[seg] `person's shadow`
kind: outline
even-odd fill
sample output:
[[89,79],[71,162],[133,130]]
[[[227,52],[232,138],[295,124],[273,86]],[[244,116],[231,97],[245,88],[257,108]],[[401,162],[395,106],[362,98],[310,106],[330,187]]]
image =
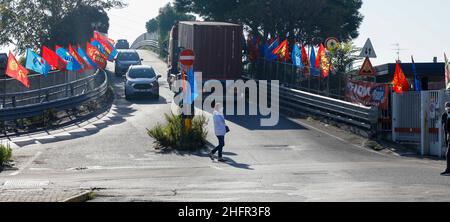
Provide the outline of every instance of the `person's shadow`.
[[[236,168],[247,170],[253,170],[255,169],[251,168],[251,165],[236,162],[236,161],[229,157],[223,157],[223,159],[227,162],[224,162],[224,163]],[[229,156],[228,155],[224,153],[224,155],[225,155]]]

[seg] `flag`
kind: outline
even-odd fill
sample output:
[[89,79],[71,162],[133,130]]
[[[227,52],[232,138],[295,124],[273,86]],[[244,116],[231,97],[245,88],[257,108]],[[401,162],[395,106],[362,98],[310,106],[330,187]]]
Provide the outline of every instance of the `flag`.
[[422,91],[421,84],[421,83],[418,78],[418,75],[415,63],[413,56],[411,56],[412,62],[412,70],[414,74],[414,79],[415,85],[414,83],[415,89],[415,91]]
[[271,52],[276,55],[277,55],[280,60],[283,61],[288,61],[286,60],[290,59],[288,42],[289,41],[285,40],[276,48]]
[[42,49],[42,58],[50,64],[53,70],[54,70],[58,69],[62,71],[66,71],[67,69],[67,62],[64,60],[56,53],[52,50],[48,48],[45,46],[43,46]]
[[450,90],[450,65],[447,57],[445,53],[444,52],[445,64],[445,78],[446,90]]
[[319,76],[319,72],[318,68],[320,67],[316,67],[316,57],[315,50],[313,46],[311,46],[310,59],[310,74],[314,76]]
[[261,44],[260,48],[260,52],[258,53],[262,56],[260,57],[266,58],[266,53],[268,49],[269,45],[267,41],[265,41]]
[[302,53],[300,48],[298,44],[296,43],[293,48],[292,53],[292,63],[299,68],[303,68],[304,67],[302,61]]
[[26,68],[30,70],[32,70],[45,76],[46,78],[51,69],[51,66],[40,56],[32,50],[31,49],[27,49],[26,58]]
[[68,71],[77,71],[82,70],[82,65],[65,49],[57,45],[56,48],[56,53],[67,63],[67,67],[66,65]]
[[256,61],[259,56],[259,46],[260,40],[258,36],[258,38],[252,37],[253,38],[249,38],[247,42],[249,53],[249,57],[250,61]]
[[278,58],[277,55],[273,54],[273,50],[277,48],[279,45],[279,40],[277,39],[275,39],[272,44],[268,47],[265,53],[265,58],[270,61],[276,60]]
[[327,78],[330,72],[330,62],[326,54],[326,50],[323,44],[320,44],[319,50],[318,51],[318,55],[316,59],[315,66],[320,72],[323,78]]
[[109,55],[106,50],[101,43],[97,40],[93,39],[94,40],[91,40],[90,44],[95,47],[103,54],[105,58],[109,57]]
[[6,72],[5,72],[8,76],[17,80],[21,82],[25,87],[30,88],[30,86],[28,78],[28,70],[19,63],[11,52],[9,52],[9,54]]
[[97,31],[94,31],[94,36],[93,40],[97,40],[101,45],[105,51],[106,54],[108,54],[108,56],[106,56],[109,61],[114,61],[117,55],[118,55],[118,51],[115,47],[115,41],[111,39]]
[[190,105],[191,104],[196,100],[199,95],[197,91],[197,84],[195,74],[192,66],[189,68],[187,76],[188,76],[188,81],[190,85],[190,91],[185,91],[185,102]]
[[302,45],[301,54],[302,62],[304,66],[304,72],[308,77],[310,73],[310,62],[308,56],[308,54],[304,45],[303,43]]
[[75,50],[74,49],[70,43],[68,50],[70,54],[82,67],[81,71],[82,70],[88,70],[93,69],[93,67],[81,57],[77,51]]
[[408,91],[409,91],[410,87],[408,82],[406,78],[399,62],[397,62],[395,72],[394,74],[393,87],[395,93],[402,93]]
[[91,60],[84,50],[78,45],[77,51],[78,53],[83,59],[86,63],[94,69],[98,69],[98,67],[95,62]]
[[86,43],[86,47],[87,55],[99,68],[104,69],[106,68],[107,64],[106,58],[104,57],[98,49],[89,43]]

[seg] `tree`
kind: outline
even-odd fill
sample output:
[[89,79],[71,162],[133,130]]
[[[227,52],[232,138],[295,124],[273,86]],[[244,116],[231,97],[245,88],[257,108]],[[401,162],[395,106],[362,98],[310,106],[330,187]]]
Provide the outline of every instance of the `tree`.
[[362,0],[253,0],[175,0],[175,7],[178,11],[183,12],[197,13],[207,20],[226,21],[239,23],[243,24],[250,33],[265,36],[277,36],[289,38],[292,42],[294,38],[304,42],[316,44],[331,36],[339,37],[341,41],[347,41],[355,38],[359,36],[358,29],[363,19],[363,17],[358,10],[362,7]]
[[361,61],[362,58],[358,55],[361,50],[362,49],[357,47],[351,42],[347,42],[339,44],[339,46],[334,49],[329,50],[330,56],[332,58],[332,62],[333,66],[335,69],[336,73],[341,74],[346,74],[353,70],[353,65],[357,62]]
[[157,17],[152,19],[147,22],[146,27],[148,32],[157,32],[159,35],[159,40],[160,50],[159,55],[166,58],[168,44],[169,34],[172,28],[177,22],[182,21],[192,21],[196,19],[195,16],[184,13],[177,12],[170,2],[159,10],[159,14]]
[[92,34],[94,30],[104,33],[107,33],[109,28],[109,18],[106,12],[102,9],[96,7],[90,6],[82,5],[71,12],[62,19],[55,25],[51,28],[49,35],[49,41],[44,42],[43,44],[53,48],[56,44],[66,46],[70,44],[84,43],[88,41],[92,38]]
[[146,23],[146,28],[148,33],[155,33],[159,30],[158,29],[159,24],[157,19],[155,18],[154,18],[150,20]]
[[[16,52],[23,53],[27,47],[38,49],[45,43],[52,43],[61,44],[56,40],[61,37],[56,32],[61,31],[62,21],[76,21],[75,15],[87,18],[78,18],[81,20],[89,20],[88,16],[94,16],[94,22],[99,17],[102,17],[103,11],[113,8],[119,8],[127,5],[120,0],[36,0],[32,1],[26,0],[3,0],[0,4],[0,46],[12,44],[16,46]],[[74,36],[80,35],[80,33],[68,32],[65,37],[69,39],[77,39]],[[83,33],[92,32],[92,27],[88,25],[83,29],[77,29]],[[83,14],[80,8],[90,7],[86,14]],[[94,15],[93,7],[97,10],[98,14]],[[100,21],[106,21],[103,17]],[[108,26],[108,24],[102,24],[102,26]],[[66,29],[72,29],[69,25]]]

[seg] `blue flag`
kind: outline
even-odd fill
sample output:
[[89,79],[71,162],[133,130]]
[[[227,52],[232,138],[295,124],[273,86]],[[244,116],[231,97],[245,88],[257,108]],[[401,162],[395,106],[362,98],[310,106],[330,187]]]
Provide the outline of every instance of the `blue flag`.
[[192,66],[191,66],[187,73],[188,79],[188,81],[190,85],[190,91],[187,91],[185,94],[185,103],[189,104],[189,105],[193,104],[199,95],[197,91],[197,83],[194,71]]
[[262,58],[265,58],[267,50],[269,46],[267,42],[265,41],[261,44],[260,49],[260,54]]
[[113,61],[115,60],[117,55],[118,55],[118,51],[112,44],[108,42],[109,43],[113,50],[110,55],[109,54],[108,60],[112,62]]
[[67,50],[61,47],[57,47],[56,53],[65,61],[67,62],[67,70],[70,71],[78,71],[82,69],[82,65],[78,63],[78,61],[72,56],[70,54]]
[[302,63],[302,57],[301,50],[298,44],[296,43],[294,46],[292,56],[292,63],[299,68],[303,68],[305,66]]
[[89,57],[82,48],[78,47],[77,51],[80,56],[91,66],[95,69],[98,69],[98,67],[96,63],[89,58]]
[[416,67],[413,56],[411,56],[412,62],[412,69],[414,74],[415,90],[416,91],[422,91],[421,83],[419,79],[418,78],[417,70]]
[[106,55],[106,51],[105,49],[99,41],[95,40],[94,39],[91,43],[91,45],[95,47],[104,55]]
[[267,48],[265,55],[265,58],[270,61],[276,60],[278,57],[277,55],[273,54],[273,50],[277,48],[279,46],[279,42],[278,39],[274,39],[276,40]]
[[316,55],[315,50],[313,46],[311,46],[310,58],[311,72],[310,70],[311,74],[311,75],[315,76],[319,76],[320,75],[319,71],[315,65],[316,63]]
[[51,69],[51,66],[40,56],[36,53],[30,49],[27,49],[26,62],[26,68],[30,70],[32,70],[45,76],[46,78]]

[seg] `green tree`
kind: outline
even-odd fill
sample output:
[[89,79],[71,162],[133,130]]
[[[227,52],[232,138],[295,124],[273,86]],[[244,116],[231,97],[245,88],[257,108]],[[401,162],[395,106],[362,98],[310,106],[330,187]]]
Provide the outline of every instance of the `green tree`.
[[[60,31],[65,33],[67,39],[76,39],[74,36],[80,35],[80,33],[70,32],[64,32],[74,27],[67,26],[62,31],[62,21],[76,21],[75,15],[83,17],[93,16],[91,9],[85,14],[80,14],[80,8],[89,7],[97,9],[100,17],[103,11],[113,8],[119,8],[127,5],[120,0],[36,0],[32,1],[26,0],[3,0],[0,4],[0,46],[12,44],[16,46],[17,53],[23,53],[27,47],[38,49],[45,43],[52,43],[61,44],[56,40],[61,37],[56,32]],[[89,25],[82,29],[78,29],[83,33],[91,32],[93,28]],[[102,24],[103,27],[109,24]],[[94,21],[98,16],[94,16]],[[88,20],[90,18],[82,18]]]
[[359,54],[361,50],[362,49],[357,47],[351,42],[344,42],[346,43],[341,43],[339,46],[334,49],[329,50],[330,56],[332,58],[332,62],[333,66],[335,69],[336,73],[346,74],[352,71],[353,71],[353,65],[358,62],[362,60],[361,59],[358,54]]
[[308,43],[318,43],[331,36],[339,37],[342,41],[346,41],[356,38],[359,34],[358,29],[363,19],[359,11],[362,6],[362,0],[258,0],[175,0],[175,6],[178,11],[183,12],[197,13],[207,20],[226,21],[240,23],[244,25],[249,32],[267,37],[269,35],[274,35],[288,38],[292,41],[294,39],[298,39]]
[[59,45],[66,46],[69,44],[75,44],[79,43],[83,44],[91,39],[93,31],[96,30],[103,33],[107,33],[109,28],[109,18],[106,12],[102,9],[96,7],[90,6],[82,5],[72,11],[62,19],[55,25],[51,28],[49,35],[49,41],[42,43],[48,46],[53,47],[58,44]]
[[148,33],[154,33],[158,31],[158,28],[159,24],[157,19],[155,18],[154,18],[150,20],[146,23],[146,28]]
[[168,46],[169,34],[173,26],[179,21],[192,21],[196,19],[195,16],[184,13],[177,12],[170,2],[166,6],[162,7],[159,11],[159,15],[155,18],[148,21],[146,25],[147,31],[153,32],[157,32],[159,34],[159,38],[160,52],[159,51],[160,56],[165,57],[167,56],[167,50]]

